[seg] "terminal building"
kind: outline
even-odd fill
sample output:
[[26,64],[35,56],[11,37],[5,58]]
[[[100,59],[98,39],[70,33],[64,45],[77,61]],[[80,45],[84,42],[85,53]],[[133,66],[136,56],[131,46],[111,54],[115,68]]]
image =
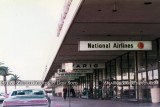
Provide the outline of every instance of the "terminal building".
[[[53,58],[51,63],[47,65],[47,69],[44,75],[43,80],[46,82],[56,78],[62,81],[66,80],[75,81],[79,84],[72,86],[75,90],[77,96],[82,95],[84,90],[88,90],[89,94],[89,98],[102,99],[118,99],[142,101],[150,102],[152,97],[152,89],[159,89],[160,83],[160,11],[160,1],[158,0],[66,0],[59,25],[56,37],[62,42],[59,45],[56,56]],[[65,76],[61,75],[66,73],[65,68],[65,63],[73,63],[73,72],[69,73],[69,76]],[[62,92],[63,86],[52,86],[52,89],[57,93]],[[155,90],[154,93],[159,94],[159,91]]]

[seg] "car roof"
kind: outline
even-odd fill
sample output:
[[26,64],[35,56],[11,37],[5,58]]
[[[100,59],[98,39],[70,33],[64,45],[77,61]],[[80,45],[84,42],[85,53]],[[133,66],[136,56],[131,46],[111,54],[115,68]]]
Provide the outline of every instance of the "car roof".
[[25,88],[21,89],[15,89],[10,92],[9,96],[11,96],[14,91],[18,91],[29,90],[40,90],[44,92],[44,94],[46,94],[45,90],[42,88]]
[[26,90],[39,90],[46,91],[42,88],[24,88],[22,89],[15,89],[12,91],[11,92],[15,91]]

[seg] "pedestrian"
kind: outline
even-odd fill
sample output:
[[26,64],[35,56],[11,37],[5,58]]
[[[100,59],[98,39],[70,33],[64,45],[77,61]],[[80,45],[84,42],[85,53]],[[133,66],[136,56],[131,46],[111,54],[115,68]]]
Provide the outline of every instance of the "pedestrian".
[[64,86],[63,91],[63,96],[64,100],[66,100],[67,92],[67,88],[68,87]]
[[73,97],[77,96],[75,95],[75,91],[73,87],[71,87],[70,91],[72,95],[72,97]]
[[107,85],[103,84],[102,91],[102,99],[105,99],[107,94]]

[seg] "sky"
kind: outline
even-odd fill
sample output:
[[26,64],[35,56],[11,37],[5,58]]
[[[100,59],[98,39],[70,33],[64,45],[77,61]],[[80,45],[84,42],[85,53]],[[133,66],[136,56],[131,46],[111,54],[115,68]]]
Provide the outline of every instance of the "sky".
[[[3,62],[5,66],[9,67],[10,71],[12,71],[13,74],[17,74],[20,78],[22,80],[42,80],[43,75],[45,70],[46,64],[49,58],[51,53],[54,54],[54,50],[58,48],[56,47],[55,43],[60,41],[56,41],[57,34],[57,30],[58,24],[64,3],[64,0],[0,0],[0,62]],[[4,78],[0,77],[0,81]],[[11,77],[7,77],[8,80]]]

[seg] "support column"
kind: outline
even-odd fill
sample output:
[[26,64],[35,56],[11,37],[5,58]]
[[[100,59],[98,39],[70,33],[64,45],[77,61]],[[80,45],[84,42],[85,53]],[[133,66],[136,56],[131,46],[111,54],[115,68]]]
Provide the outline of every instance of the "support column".
[[135,52],[135,74],[136,88],[136,98],[138,101],[142,99],[143,99],[143,91],[141,85],[138,84],[143,80],[140,78],[138,78],[138,73],[141,69],[141,67],[143,64],[143,51],[137,51],[139,52]]
[[102,71],[102,81],[104,81],[106,79],[105,70],[104,68]]
[[55,96],[55,87],[52,86],[52,96]]
[[[121,80],[121,70],[120,63],[120,59],[118,60],[117,58],[116,63],[116,82],[120,82]],[[117,86],[117,93],[116,92],[117,95],[116,96],[120,98],[123,96],[121,96],[123,91],[122,89],[122,85],[121,88],[118,88],[120,86]]]

